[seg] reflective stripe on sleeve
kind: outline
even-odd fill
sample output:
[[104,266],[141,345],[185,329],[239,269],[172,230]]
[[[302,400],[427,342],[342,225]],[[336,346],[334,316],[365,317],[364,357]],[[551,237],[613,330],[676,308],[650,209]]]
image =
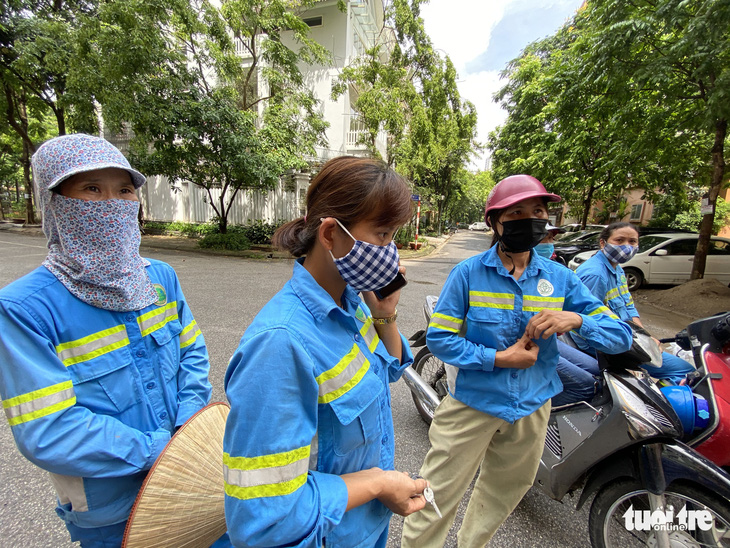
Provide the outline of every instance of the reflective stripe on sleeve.
[[201,334],[201,330],[199,329],[195,320],[192,320],[182,331],[179,338],[180,344],[181,349],[186,347],[192,344],[197,338]]
[[433,313],[428,327],[431,328],[444,330],[456,333],[459,333],[463,323],[463,320],[458,318],[449,316],[439,313]]
[[619,292],[618,288],[613,288],[607,292],[605,297],[604,302],[607,302],[618,297],[619,297]]
[[66,367],[78,363],[87,361],[129,344],[129,341],[125,325],[122,324],[117,326],[98,332],[77,340],[60,344],[55,348],[59,358]]
[[614,319],[618,320],[620,318],[612,312],[611,309],[605,306],[601,306],[596,309],[587,315],[591,316],[603,313]]
[[294,492],[306,482],[309,466],[310,446],[305,446],[294,450],[280,453],[249,458],[245,457],[232,457],[227,453],[223,453],[223,468],[225,491],[227,495],[243,500],[264,497],[283,496]]
[[374,326],[373,322],[372,317],[369,317],[361,328],[360,333],[364,340],[367,345],[370,352],[374,352],[380,339],[378,334]]
[[315,379],[319,386],[319,390],[318,403],[328,403],[340,397],[358,384],[368,370],[370,364],[366,357],[355,343],[349,352],[340,360],[336,366],[322,373]]
[[479,291],[469,291],[469,306],[514,310],[514,302],[515,298],[514,294],[504,293],[499,293]]
[[538,312],[542,310],[553,310],[560,311],[563,309],[564,299],[563,297],[548,297],[529,295],[524,295],[523,300],[523,310],[525,311]]
[[178,318],[177,305],[176,301],[172,301],[164,306],[146,313],[138,317],[137,321],[139,325],[142,336],[145,336],[159,329],[168,323],[168,322]]
[[13,426],[46,416],[74,405],[77,401],[71,380],[64,382],[8,399],[3,401],[3,406],[10,425]]

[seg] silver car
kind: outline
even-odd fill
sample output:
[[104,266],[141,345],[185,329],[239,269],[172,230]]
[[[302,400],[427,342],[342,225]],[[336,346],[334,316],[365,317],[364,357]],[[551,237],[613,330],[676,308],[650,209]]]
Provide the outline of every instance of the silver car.
[[[637,290],[643,283],[651,284],[677,285],[689,280],[699,235],[688,233],[660,233],[641,236],[639,240],[639,250],[633,258],[622,265],[626,275],[629,291]],[[708,251],[704,277],[717,279],[724,284],[730,284],[730,239],[712,236]],[[589,251],[576,255],[567,265],[574,270],[597,252]]]

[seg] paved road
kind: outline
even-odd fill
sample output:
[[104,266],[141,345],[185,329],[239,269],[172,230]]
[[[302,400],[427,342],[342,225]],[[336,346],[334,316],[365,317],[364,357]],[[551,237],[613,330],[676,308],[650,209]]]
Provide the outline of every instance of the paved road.
[[[251,260],[145,248],[143,255],[166,261],[177,271],[187,298],[206,339],[211,358],[211,378],[214,400],[225,399],[222,387],[226,365],[245,329],[262,306],[277,292],[291,275],[292,261]],[[29,548],[62,547],[73,546],[61,522],[53,513],[55,498],[47,477],[20,455],[13,442],[7,422],[0,424],[0,450],[4,456],[0,463],[0,548],[24,546]],[[567,548],[588,546],[586,509],[577,514],[569,496],[559,504],[533,488],[495,537],[490,546],[531,547],[538,546]],[[422,307],[426,294],[438,294],[450,270],[457,262],[486,248],[490,240],[482,233],[462,231],[453,236],[440,250],[423,259],[404,261],[409,281],[399,304],[399,326],[407,337],[424,326]],[[394,419],[396,427],[396,467],[414,473],[419,469],[428,447],[427,429],[415,410],[409,392],[401,381],[392,386]],[[37,267],[46,255],[44,237],[0,231],[0,288]],[[392,521],[389,546],[398,547],[402,518],[396,516]],[[446,546],[457,546],[453,530]],[[466,507],[466,499],[460,509],[457,526]]]

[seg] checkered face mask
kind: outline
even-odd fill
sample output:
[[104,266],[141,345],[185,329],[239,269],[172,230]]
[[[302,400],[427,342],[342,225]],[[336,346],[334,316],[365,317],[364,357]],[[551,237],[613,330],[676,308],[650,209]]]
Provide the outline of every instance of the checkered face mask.
[[630,245],[617,245],[606,243],[603,248],[603,252],[608,259],[612,262],[622,264],[628,261],[636,254],[638,247]]
[[336,258],[330,253],[341,276],[347,284],[357,291],[372,291],[383,288],[396,277],[399,267],[399,257],[396,245],[392,242],[384,247],[358,240],[337,220],[340,226],[355,242],[349,253],[341,258]]

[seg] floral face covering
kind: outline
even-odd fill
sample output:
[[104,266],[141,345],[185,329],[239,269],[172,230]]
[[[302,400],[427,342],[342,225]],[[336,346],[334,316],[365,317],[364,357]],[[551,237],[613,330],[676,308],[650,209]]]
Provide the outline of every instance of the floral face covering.
[[99,201],[89,201],[52,194],[45,208],[44,229],[49,241],[49,253],[43,265],[58,278],[71,293],[86,303],[99,308],[115,311],[131,311],[143,309],[157,301],[157,295],[145,268],[149,263],[139,256],[140,234],[137,218],[140,204],[136,201],[118,199]]

